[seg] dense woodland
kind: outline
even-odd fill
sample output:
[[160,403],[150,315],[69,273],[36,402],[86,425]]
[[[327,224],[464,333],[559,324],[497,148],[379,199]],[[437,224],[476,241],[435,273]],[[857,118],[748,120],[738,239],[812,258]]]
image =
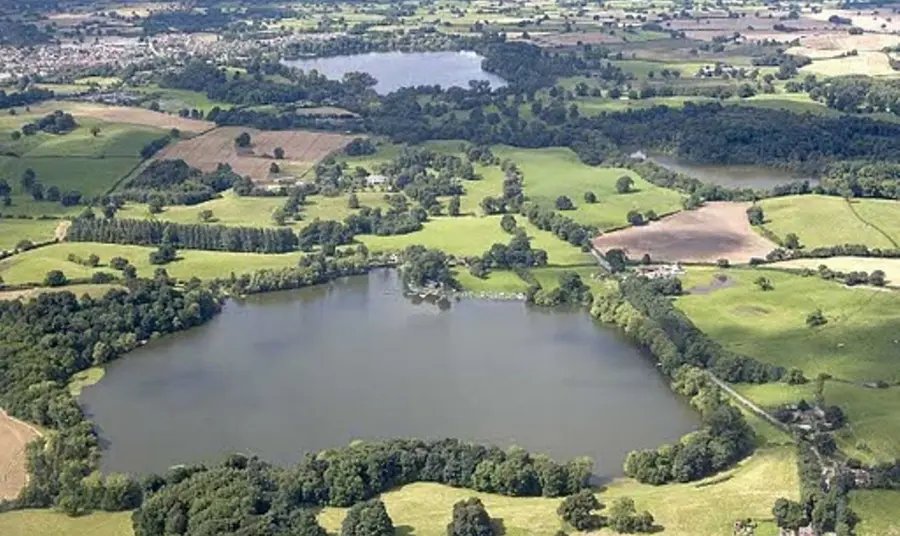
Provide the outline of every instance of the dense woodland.
[[180,160],[157,160],[152,162],[135,177],[126,182],[121,189],[107,197],[106,201],[117,205],[129,201],[144,203],[151,203],[155,206],[168,205],[195,205],[217,197],[219,193],[232,187],[243,179],[226,164],[219,164],[215,171],[206,173],[187,165],[184,161]]

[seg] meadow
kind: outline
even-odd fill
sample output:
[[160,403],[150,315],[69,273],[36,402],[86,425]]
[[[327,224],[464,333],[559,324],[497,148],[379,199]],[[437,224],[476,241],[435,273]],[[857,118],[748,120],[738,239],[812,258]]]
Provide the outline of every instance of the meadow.
[[[760,202],[766,218],[765,227],[782,238],[792,232],[798,235],[801,244],[809,248],[849,243],[854,244],[864,244],[872,248],[896,248],[900,235],[900,202],[876,199],[853,199],[848,201],[840,197],[809,195],[798,198],[794,196],[771,198]],[[828,222],[828,225],[810,225],[810,222]]]
[[900,536],[900,520],[897,516],[897,506],[900,502],[900,491],[882,490],[859,490],[851,492],[851,509],[861,517],[861,521],[856,527],[856,536]]
[[44,510],[21,510],[0,514],[0,532],[5,536],[80,536],[84,535],[99,536],[131,536],[133,532],[130,512],[112,513],[99,512],[79,517],[70,517],[64,514],[48,509]]
[[[726,272],[732,284],[707,294],[683,296],[675,302],[703,331],[732,350],[756,357],[763,361],[783,366],[800,368],[810,379],[823,372],[839,379],[854,381],[899,381],[900,374],[894,364],[897,351],[896,332],[900,324],[895,312],[900,304],[900,294],[869,288],[849,288],[814,276],[803,277],[773,270],[731,269]],[[806,315],[818,309],[823,312],[829,322],[823,326],[811,328],[806,325]],[[761,276],[769,279],[775,289],[763,292],[753,282]],[[689,271],[706,272],[709,281],[717,271],[711,268],[692,267]]]
[[58,222],[53,220],[12,219],[4,218],[0,220],[0,251],[9,250],[13,249],[22,240],[29,240],[35,243],[53,239],[55,230]]
[[[22,253],[0,261],[0,275],[7,284],[40,283],[49,270],[61,270],[69,278],[87,278],[98,271],[115,272],[107,266],[111,258],[118,256],[128,259],[137,269],[140,276],[151,277],[159,266],[150,264],[149,255],[156,248],[123,245],[90,243],[70,243],[64,242]],[[295,266],[301,257],[300,253],[279,254],[275,255],[189,250],[179,250],[177,260],[162,267],[174,278],[185,280],[195,277],[206,279],[229,277],[232,272],[239,274],[266,268],[272,269]],[[92,268],[66,260],[70,254],[85,258],[92,254],[98,255],[102,261],[97,268]]]
[[900,259],[869,257],[856,257],[840,256],[820,259],[809,258],[788,260],[772,264],[768,267],[777,268],[800,269],[809,269],[816,270],[823,265],[832,270],[843,272],[862,271],[870,273],[876,270],[881,270],[885,273],[886,287],[900,287]]

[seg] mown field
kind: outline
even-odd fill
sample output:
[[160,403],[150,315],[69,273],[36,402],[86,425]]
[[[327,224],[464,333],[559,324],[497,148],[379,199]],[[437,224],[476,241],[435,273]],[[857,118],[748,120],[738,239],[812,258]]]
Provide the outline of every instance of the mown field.
[[[151,277],[158,266],[150,264],[149,255],[155,248],[136,246],[90,243],[61,243],[26,252],[0,261],[0,275],[7,284],[40,283],[49,270],[61,269],[68,278],[85,278],[98,271],[115,272],[107,266],[111,258],[118,256],[128,259],[137,269],[140,276]],[[295,266],[300,259],[301,253],[271,255],[190,250],[178,250],[179,259],[164,266],[170,276],[185,280],[195,277],[206,279],[229,277],[232,272],[239,274],[266,268],[278,268]],[[85,259],[92,253],[100,257],[102,263],[96,268],[91,268],[66,260],[71,253]]]
[[[788,233],[796,233],[800,239],[801,244],[809,248],[849,243],[866,245],[873,248],[896,248],[900,237],[900,202],[874,199],[855,199],[847,201],[839,197],[809,195],[772,198],[761,201],[766,221],[765,226],[782,238]],[[813,222],[827,222],[827,224],[810,224]]]
[[28,510],[9,512],[0,514],[0,532],[5,536],[130,536],[133,532],[130,512],[112,513],[104,513],[100,512],[78,517],[71,517],[48,509],[46,510]]

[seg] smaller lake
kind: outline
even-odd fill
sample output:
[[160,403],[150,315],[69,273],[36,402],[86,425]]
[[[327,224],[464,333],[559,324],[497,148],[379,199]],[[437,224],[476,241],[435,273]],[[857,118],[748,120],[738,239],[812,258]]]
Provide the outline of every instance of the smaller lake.
[[810,186],[815,186],[819,184],[819,180],[815,178],[801,175],[782,169],[748,165],[716,165],[698,164],[679,157],[655,153],[646,153],[639,151],[632,155],[637,158],[644,158],[671,171],[690,176],[706,183],[732,188],[750,188],[764,190],[769,190],[776,186],[788,184],[795,182],[809,181]]
[[439,85],[445,88],[455,86],[467,88],[470,80],[488,81],[493,89],[507,85],[503,79],[482,70],[481,65],[483,57],[471,51],[460,52],[433,52],[413,53],[397,52],[377,53],[293,60],[282,60],[285,65],[307,71],[314,69],[331,79],[340,79],[346,72],[367,72],[378,80],[374,89],[382,95],[404,87],[427,85]]

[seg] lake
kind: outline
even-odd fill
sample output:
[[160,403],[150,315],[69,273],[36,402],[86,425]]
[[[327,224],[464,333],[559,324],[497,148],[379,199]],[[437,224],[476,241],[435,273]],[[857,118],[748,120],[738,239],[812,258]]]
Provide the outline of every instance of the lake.
[[819,180],[813,177],[804,176],[782,169],[748,165],[714,165],[698,164],[679,157],[655,153],[644,153],[639,151],[632,156],[640,158],[645,158],[671,171],[681,173],[695,178],[703,182],[733,188],[750,188],[767,190],[779,185],[788,184],[794,182],[809,181],[811,187],[819,184]]
[[559,461],[586,454],[595,460],[598,477],[619,476],[626,452],[675,440],[698,425],[699,419],[686,401],[674,394],[650,360],[612,329],[597,325],[584,310],[548,311],[528,307],[520,302],[462,300],[446,311],[427,303],[416,305],[403,296],[395,271],[381,270],[368,275],[303,290],[258,296],[243,302],[229,302],[220,316],[202,327],[152,342],[108,366],[106,375],[98,384],[84,389],[80,401],[97,426],[104,444],[103,469],[133,473],[162,472],[173,464],[216,461],[229,452],[253,453],[280,464],[296,463],[304,453],[344,445],[354,440],[396,437],[442,438],[452,437],[549,453]]
[[507,85],[502,78],[482,70],[481,66],[482,56],[470,51],[460,52],[424,52],[418,53],[390,52],[291,60],[283,60],[284,64],[306,71],[314,69],[331,79],[340,79],[346,72],[365,72],[371,74],[378,82],[374,89],[382,95],[404,87],[424,85],[439,85],[445,88],[455,86],[467,88],[470,80],[488,81],[493,89]]

